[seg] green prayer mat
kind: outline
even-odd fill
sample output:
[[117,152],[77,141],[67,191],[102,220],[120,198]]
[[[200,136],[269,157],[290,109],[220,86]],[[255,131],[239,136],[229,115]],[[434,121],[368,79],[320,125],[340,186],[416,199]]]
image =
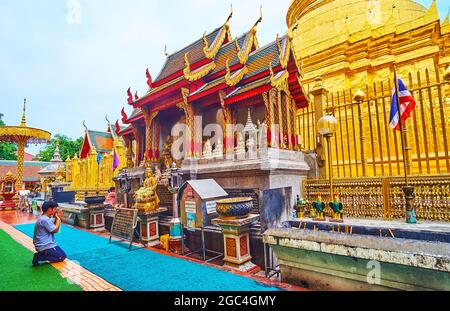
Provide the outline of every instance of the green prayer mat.
[[59,272],[49,264],[41,264],[37,267],[32,267],[33,252],[25,248],[10,237],[7,233],[0,229],[0,291],[82,291],[77,285],[69,284],[68,280],[60,276]]

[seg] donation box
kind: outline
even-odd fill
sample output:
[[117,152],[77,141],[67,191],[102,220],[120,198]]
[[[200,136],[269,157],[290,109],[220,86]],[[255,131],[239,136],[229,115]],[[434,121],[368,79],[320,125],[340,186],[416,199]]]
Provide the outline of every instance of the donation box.
[[216,210],[216,200],[229,196],[226,191],[213,179],[205,179],[203,180],[191,180],[186,182],[180,189],[178,193],[177,199],[180,206],[181,215],[180,216],[182,224],[188,229],[202,228],[211,225],[211,220],[218,217]]

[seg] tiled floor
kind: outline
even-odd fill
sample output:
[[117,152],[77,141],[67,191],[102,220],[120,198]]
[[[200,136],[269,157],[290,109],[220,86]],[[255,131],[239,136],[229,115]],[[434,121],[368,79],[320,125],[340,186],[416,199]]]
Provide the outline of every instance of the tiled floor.
[[[51,264],[58,269],[63,277],[67,277],[86,291],[120,291],[122,290],[109,283],[75,263],[67,259],[62,263]],[[30,250],[35,251],[32,239],[14,228],[13,225],[33,222],[38,218],[27,213],[19,213],[15,211],[2,211],[0,214],[0,228],[4,230],[17,241]],[[264,275],[264,271],[253,275],[249,275],[226,267],[213,265],[196,259],[179,255],[154,248],[148,248],[152,251],[158,252],[168,256],[178,257],[187,260],[193,261],[198,263],[215,267],[231,273],[239,274],[253,279],[259,282],[272,286],[276,286],[285,290],[292,291],[305,291],[306,289],[301,287],[281,282],[275,277],[269,280]],[[106,237],[110,236],[102,232],[93,232],[79,228],[76,228],[84,231],[88,231],[94,234]],[[139,244],[132,243],[139,247]]]
[[33,214],[28,213],[13,211],[0,211],[0,221],[2,221],[6,223],[11,225],[28,223],[32,222],[37,219],[37,217],[32,215]]

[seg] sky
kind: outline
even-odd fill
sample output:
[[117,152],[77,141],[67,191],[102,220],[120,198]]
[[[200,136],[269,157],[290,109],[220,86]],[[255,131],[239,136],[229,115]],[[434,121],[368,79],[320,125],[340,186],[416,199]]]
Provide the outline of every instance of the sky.
[[[0,111],[6,124],[15,125],[20,123],[23,99],[27,97],[27,125],[50,131],[53,135],[59,133],[75,138],[83,135],[83,119],[91,130],[106,130],[105,114],[113,124],[120,116],[120,111],[124,106],[129,114],[132,109],[126,103],[126,91],[129,87],[141,96],[147,91],[145,72],[147,66],[155,79],[165,60],[164,47],[167,43],[168,53],[174,52],[200,38],[204,31],[211,31],[223,24],[230,12],[230,0],[128,0],[0,0]],[[233,17],[230,23],[232,36],[235,37],[249,30],[259,16],[259,6],[263,6],[263,21],[258,27],[258,38],[260,46],[273,41],[278,33],[283,35],[287,30],[285,19],[290,0],[247,0],[233,2]],[[443,21],[448,10],[448,0],[437,0],[438,8]],[[40,146],[30,146],[27,151],[36,154]],[[428,8],[433,0],[419,0]]]

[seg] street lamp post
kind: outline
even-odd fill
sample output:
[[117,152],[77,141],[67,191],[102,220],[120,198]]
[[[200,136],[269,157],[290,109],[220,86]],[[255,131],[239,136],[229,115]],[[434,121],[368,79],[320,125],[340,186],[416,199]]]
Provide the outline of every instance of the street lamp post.
[[362,171],[364,178],[366,175],[366,167],[367,161],[365,155],[365,150],[364,145],[365,141],[365,137],[363,133],[363,121],[361,109],[361,104],[365,97],[365,93],[361,90],[357,90],[357,91],[354,95],[353,100],[353,104],[357,105],[358,113],[359,127],[360,137],[361,155]]
[[182,173],[181,169],[177,168],[176,164],[174,161],[171,167],[171,174],[170,181],[169,190],[172,194],[173,198],[173,216],[170,222],[169,247],[170,250],[176,253],[180,253],[184,247],[179,247],[183,240],[183,234],[181,226],[181,222],[179,216],[178,204],[177,197],[179,189],[182,185]]
[[328,164],[328,168],[329,174],[328,174],[330,189],[329,187],[330,195],[330,203],[333,199],[333,177],[332,168],[331,137],[335,134],[337,127],[337,121],[335,117],[329,112],[319,119],[317,123],[317,132],[325,137],[327,145]]
[[120,182],[120,187],[119,191],[123,192],[124,198],[124,204],[125,208],[128,208],[128,194],[131,189],[131,186],[130,179],[127,173],[125,173],[121,179]]

